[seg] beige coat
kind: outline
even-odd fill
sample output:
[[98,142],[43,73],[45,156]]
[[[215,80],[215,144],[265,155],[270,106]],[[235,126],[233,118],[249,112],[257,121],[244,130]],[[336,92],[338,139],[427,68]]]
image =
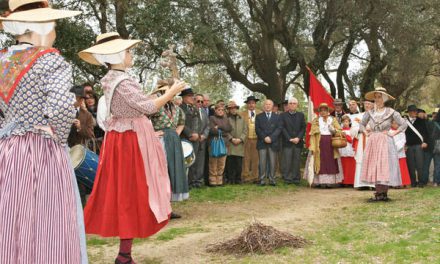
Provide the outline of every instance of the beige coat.
[[244,145],[247,137],[248,127],[247,123],[241,115],[237,114],[237,116],[235,117],[230,115],[228,118],[229,118],[229,122],[232,126],[231,137],[230,139],[234,138],[238,138],[242,140],[242,142],[238,145],[234,145],[229,139],[228,144],[228,155],[239,156],[243,157],[244,155]]
[[[309,150],[313,152],[314,158],[314,168],[315,174],[319,174],[320,168],[320,138],[321,138],[319,126],[319,118],[315,118],[312,122],[310,134],[310,141]],[[336,133],[342,133],[341,127],[340,126],[336,118],[333,117],[332,126],[336,129]],[[333,148],[333,154],[335,159],[340,157],[339,152],[337,148]]]

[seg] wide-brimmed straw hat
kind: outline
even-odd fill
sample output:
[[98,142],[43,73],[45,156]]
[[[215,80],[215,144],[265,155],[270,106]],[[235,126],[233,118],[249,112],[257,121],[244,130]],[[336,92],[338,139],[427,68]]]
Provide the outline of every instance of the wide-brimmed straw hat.
[[385,88],[381,87],[376,87],[374,91],[367,92],[365,95],[365,98],[368,100],[373,100],[374,102],[374,94],[376,93],[380,93],[385,95],[389,97],[390,100],[395,100],[395,98],[389,94]]
[[321,103],[318,107],[314,109],[315,112],[319,112],[321,108],[327,108],[328,112],[330,112],[330,113],[334,111],[335,110],[326,103]]
[[[8,21],[31,22],[44,22],[56,20],[75,16],[81,14],[81,11],[77,11],[65,10],[54,9],[50,7],[47,0],[9,0],[9,7],[10,13],[5,17],[0,16],[0,21]],[[43,3],[49,7],[38,7],[30,9],[25,8],[26,5],[34,4],[37,3]],[[21,8],[28,9],[23,11],[16,11]]]
[[89,48],[82,51],[78,54],[80,58],[87,62],[91,64],[98,65],[102,65],[98,61],[93,55],[94,54],[106,55],[115,54],[120,52],[131,48],[142,41],[140,40],[134,40],[122,39],[119,34],[120,33],[114,32],[108,32],[110,33],[105,33],[97,36],[96,40],[96,44]]

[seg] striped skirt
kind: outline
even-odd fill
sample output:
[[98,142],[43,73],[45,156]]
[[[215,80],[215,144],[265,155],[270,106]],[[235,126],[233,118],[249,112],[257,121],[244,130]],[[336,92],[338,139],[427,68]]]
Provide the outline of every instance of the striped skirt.
[[33,133],[29,133],[23,136],[14,136],[4,139],[0,139],[0,255],[3,263],[87,263],[87,257],[85,251],[85,244],[81,244],[84,234],[81,230],[81,211],[78,206],[79,202],[77,190],[67,150],[52,140]]

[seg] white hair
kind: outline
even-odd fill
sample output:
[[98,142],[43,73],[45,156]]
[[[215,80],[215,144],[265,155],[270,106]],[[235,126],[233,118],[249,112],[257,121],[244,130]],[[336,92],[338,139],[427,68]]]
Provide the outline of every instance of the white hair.
[[290,103],[298,103],[298,101],[295,97],[291,97],[288,101]]

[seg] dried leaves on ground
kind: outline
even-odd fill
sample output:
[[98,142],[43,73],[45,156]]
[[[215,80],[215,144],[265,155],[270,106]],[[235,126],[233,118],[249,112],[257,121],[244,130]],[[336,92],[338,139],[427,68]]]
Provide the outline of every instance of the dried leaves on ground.
[[267,254],[272,253],[277,249],[285,247],[300,248],[305,246],[308,242],[307,240],[301,237],[295,236],[286,232],[282,232],[271,226],[268,226],[256,221],[248,226],[238,237],[218,244],[209,245],[207,251],[211,253],[242,255],[257,253],[262,254]]

